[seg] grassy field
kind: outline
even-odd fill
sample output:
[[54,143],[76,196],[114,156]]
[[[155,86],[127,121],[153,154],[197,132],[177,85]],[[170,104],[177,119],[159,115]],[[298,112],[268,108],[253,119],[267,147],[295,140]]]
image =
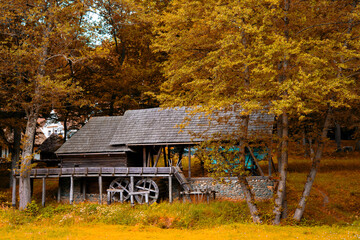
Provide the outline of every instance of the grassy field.
[[[41,208],[34,202],[27,211],[20,211],[7,207],[11,195],[9,190],[0,191],[0,201],[3,205],[0,209],[0,239],[119,239],[167,239],[171,238],[186,239],[279,239],[360,239],[360,153],[337,153],[327,152],[323,160],[308,201],[303,220],[299,223],[295,223],[291,218],[303,188],[311,163],[299,155],[292,154],[289,161],[288,202],[289,218],[279,226],[271,226],[273,201],[257,202],[265,224],[259,226],[252,224],[245,202],[218,202],[193,204],[176,202],[174,204],[162,203],[149,206],[137,206],[133,209],[129,204],[100,205],[91,203],[77,204],[73,206],[54,203],[57,185],[56,181],[47,181],[47,207]],[[41,182],[34,182],[34,198],[39,204],[41,196]]]
[[272,226],[266,225],[257,226],[252,224],[236,224],[226,225],[210,228],[192,230],[184,229],[162,229],[157,227],[140,225],[134,226],[112,225],[97,224],[95,225],[81,225],[57,227],[38,224],[40,225],[27,225],[13,229],[5,228],[0,228],[0,239],[32,239],[36,240],[45,239],[82,239],[86,240],[97,239],[114,239],[133,240],[154,239],[158,240],[181,239],[195,240],[204,239],[245,239],[249,240],[262,239],[306,239],[310,240],[315,239],[360,239],[360,230],[353,227],[341,227],[343,228],[325,226],[321,227]]

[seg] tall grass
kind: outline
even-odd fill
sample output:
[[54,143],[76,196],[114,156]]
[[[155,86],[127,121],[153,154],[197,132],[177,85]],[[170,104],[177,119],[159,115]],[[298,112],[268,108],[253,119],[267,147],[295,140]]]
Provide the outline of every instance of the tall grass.
[[237,223],[244,223],[250,221],[246,205],[244,203],[228,202],[214,202],[210,204],[201,203],[193,204],[176,202],[172,204],[166,203],[154,204],[150,206],[138,205],[132,208],[130,204],[114,204],[110,206],[86,203],[75,205],[52,205],[42,208],[38,206],[35,202],[32,202],[26,211],[21,211],[9,208],[2,208],[0,211],[0,224],[13,227],[31,223],[38,223],[45,222],[62,226],[72,225],[82,223],[99,223],[134,226],[139,224],[142,225],[150,225],[162,228],[175,228],[180,229],[185,228],[189,229],[202,228]]

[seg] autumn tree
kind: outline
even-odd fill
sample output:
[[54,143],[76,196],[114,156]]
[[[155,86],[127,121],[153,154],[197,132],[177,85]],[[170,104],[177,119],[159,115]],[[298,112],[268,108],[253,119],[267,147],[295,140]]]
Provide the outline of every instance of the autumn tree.
[[[289,132],[289,118],[302,121],[316,115],[322,119],[322,134],[326,131],[331,112],[340,107],[348,107],[347,101],[357,97],[352,91],[353,81],[351,77],[339,74],[339,69],[345,69],[345,60],[340,61],[340,56],[347,56],[343,59],[357,59],[357,51],[351,51],[339,44],[339,36],[351,39],[347,34],[338,35],[332,30],[328,30],[328,26],[343,28],[350,21],[336,22],[342,15],[354,15],[355,11],[350,11],[348,7],[353,2],[319,1],[310,3],[301,1],[243,1],[239,2],[225,1],[186,1],[178,0],[172,2],[164,13],[157,18],[157,38],[153,46],[158,51],[162,51],[168,53],[168,59],[163,66],[167,80],[162,86],[159,98],[164,106],[204,106],[206,110],[240,104],[247,114],[257,110],[262,110],[275,115],[279,126],[279,145],[280,179],[276,194],[274,211],[275,215],[274,223],[279,225],[281,217],[285,215],[287,171]],[[316,158],[318,162],[321,157],[323,138],[319,138],[319,153]]]
[[83,1],[32,1],[32,2],[17,0],[0,3],[1,13],[0,21],[2,25],[2,36],[6,36],[1,47],[2,62],[1,67],[2,80],[8,81],[12,95],[8,100],[6,107],[10,108],[15,106],[24,111],[26,115],[26,127],[21,158],[19,191],[20,201],[19,208],[23,210],[30,201],[30,173],[36,123],[40,113],[44,109],[50,109],[52,103],[56,102],[59,97],[67,94],[72,95],[78,93],[77,82],[72,82],[70,77],[64,77],[63,66],[81,56],[81,52],[73,43],[85,40],[81,26],[86,9]]
[[98,115],[117,115],[122,114],[128,109],[141,108],[153,106],[157,106],[158,102],[147,92],[158,93],[159,86],[163,79],[160,69],[160,64],[163,58],[162,54],[154,53],[149,48],[153,34],[151,30],[152,24],[146,16],[157,9],[161,8],[162,4],[155,4],[156,1],[124,1],[114,0],[108,1],[98,0],[93,2],[92,9],[94,16],[97,16],[98,20],[93,22],[91,27],[88,29],[97,43],[92,46],[89,50],[86,62],[75,69],[77,73],[75,77],[80,81],[87,99],[93,104],[93,112]]

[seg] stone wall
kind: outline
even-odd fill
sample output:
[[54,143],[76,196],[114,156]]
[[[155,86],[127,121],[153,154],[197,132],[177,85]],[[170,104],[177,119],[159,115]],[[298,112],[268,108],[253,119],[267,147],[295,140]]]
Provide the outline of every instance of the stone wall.
[[[194,189],[200,189],[200,190],[208,188],[212,190],[216,191],[216,198],[224,200],[244,200],[244,195],[240,185],[238,182],[237,178],[232,178],[224,180],[222,183],[211,178],[191,178],[190,181]],[[250,176],[252,177],[247,177],[251,190],[254,194],[257,200],[264,200],[273,198],[274,181],[268,177],[256,176]]]

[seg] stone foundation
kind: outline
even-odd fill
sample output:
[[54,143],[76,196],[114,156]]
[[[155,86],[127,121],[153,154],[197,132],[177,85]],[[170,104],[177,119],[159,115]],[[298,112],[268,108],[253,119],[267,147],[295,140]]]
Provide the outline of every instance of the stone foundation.
[[[216,198],[223,200],[243,200],[244,196],[243,192],[237,178],[233,178],[227,179],[222,183],[216,181],[212,178],[192,178],[189,180],[194,189],[204,189],[208,188],[212,190],[216,191]],[[247,177],[251,190],[257,200],[264,200],[273,198],[274,181],[268,177],[256,176],[250,176],[252,177]]]

